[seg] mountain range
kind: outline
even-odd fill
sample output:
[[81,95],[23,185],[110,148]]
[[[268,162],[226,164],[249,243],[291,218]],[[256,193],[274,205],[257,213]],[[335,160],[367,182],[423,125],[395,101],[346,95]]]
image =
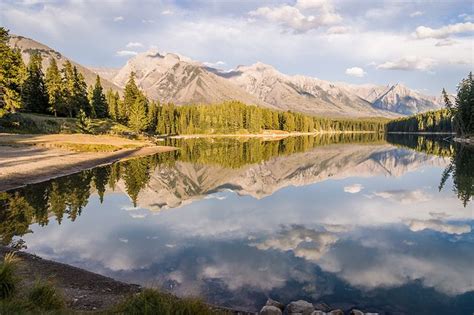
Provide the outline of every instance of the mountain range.
[[[125,86],[131,72],[135,73],[136,82],[149,98],[165,102],[172,102],[178,105],[219,103],[228,100],[237,100],[245,103],[279,110],[299,112],[313,115],[337,117],[387,117],[391,118],[442,108],[442,98],[424,95],[401,84],[387,85],[356,85],[339,82],[332,82],[301,75],[290,76],[280,72],[272,66],[259,62],[249,66],[239,66],[232,70],[226,71],[210,67],[204,63],[173,53],[162,53],[156,50],[150,50],[130,58],[123,67],[118,69],[86,67],[70,60],[84,76],[87,84],[92,84],[97,73],[102,79],[102,84],[105,89],[112,89],[121,92]],[[43,58],[43,65],[46,69],[50,59],[55,57],[60,67],[68,59],[60,53],[36,41],[20,36],[11,36],[10,45],[21,50],[23,58],[27,62],[31,53],[35,51],[40,52]]]

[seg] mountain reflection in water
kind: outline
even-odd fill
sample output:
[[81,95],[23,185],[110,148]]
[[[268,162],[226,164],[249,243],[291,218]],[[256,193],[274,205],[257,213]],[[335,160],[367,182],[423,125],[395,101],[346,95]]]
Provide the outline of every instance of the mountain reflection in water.
[[302,299],[347,309],[353,306],[364,310],[397,313],[432,313],[471,314],[474,309],[474,259],[473,206],[469,202],[473,195],[474,155],[471,149],[433,138],[411,136],[363,134],[315,136],[269,141],[258,139],[172,140],[181,150],[117,163],[0,194],[0,233],[3,244],[15,244],[39,255],[126,281],[161,287],[179,295],[198,295],[215,304],[256,310],[264,304],[267,296],[286,302]]

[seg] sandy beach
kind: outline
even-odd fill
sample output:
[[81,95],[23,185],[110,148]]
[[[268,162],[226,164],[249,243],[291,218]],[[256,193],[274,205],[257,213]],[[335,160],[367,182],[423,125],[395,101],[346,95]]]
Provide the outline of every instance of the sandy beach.
[[[99,136],[78,134],[34,135],[0,134],[0,191],[3,191],[46,180],[78,172],[82,170],[112,163],[121,160],[174,150],[176,148],[164,146],[157,146],[150,141],[132,140],[111,136]],[[77,145],[105,145],[108,151],[102,152],[82,152],[72,149]]]

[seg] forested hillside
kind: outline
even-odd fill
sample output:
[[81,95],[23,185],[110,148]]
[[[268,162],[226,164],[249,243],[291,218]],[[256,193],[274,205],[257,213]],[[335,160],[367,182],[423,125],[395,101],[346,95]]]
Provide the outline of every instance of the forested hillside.
[[447,109],[440,109],[442,110],[433,111],[393,120],[387,123],[387,131],[390,132],[453,132],[452,116],[451,112]]

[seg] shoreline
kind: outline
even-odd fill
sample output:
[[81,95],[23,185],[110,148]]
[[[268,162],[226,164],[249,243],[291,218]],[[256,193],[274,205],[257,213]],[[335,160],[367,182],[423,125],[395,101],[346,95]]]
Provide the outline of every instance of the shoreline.
[[[106,312],[127,298],[143,291],[145,288],[137,284],[133,284],[124,282],[70,265],[43,258],[34,254],[4,246],[0,246],[0,258],[4,257],[6,253],[13,252],[20,261],[17,272],[21,279],[20,288],[32,287],[38,279],[52,281],[55,287],[60,290],[65,298],[68,309],[77,312],[98,313]],[[207,304],[211,310],[228,314],[241,315],[250,315],[255,313]],[[159,291],[163,294],[171,294],[164,291]]]
[[367,134],[378,133],[374,131],[318,131],[316,132],[292,132],[270,133],[263,133],[253,134],[249,133],[243,134],[201,134],[179,135],[168,136],[160,137],[155,138],[157,139],[184,139],[207,138],[282,138],[298,136],[303,136],[308,135],[313,136],[327,134]]
[[[66,135],[30,135],[0,134],[0,192],[6,191],[64,176],[70,175],[81,171],[138,157],[176,150],[176,148],[168,146],[159,146],[149,142],[124,139],[116,137],[86,136],[78,134]],[[76,145],[113,145],[118,147],[115,151],[107,152],[79,152],[61,147],[64,143]],[[55,142],[56,136],[62,140],[66,138],[68,142]]]
[[411,134],[428,135],[432,135],[430,134],[437,135],[454,135],[457,133],[453,132],[389,132],[387,131],[388,134]]

